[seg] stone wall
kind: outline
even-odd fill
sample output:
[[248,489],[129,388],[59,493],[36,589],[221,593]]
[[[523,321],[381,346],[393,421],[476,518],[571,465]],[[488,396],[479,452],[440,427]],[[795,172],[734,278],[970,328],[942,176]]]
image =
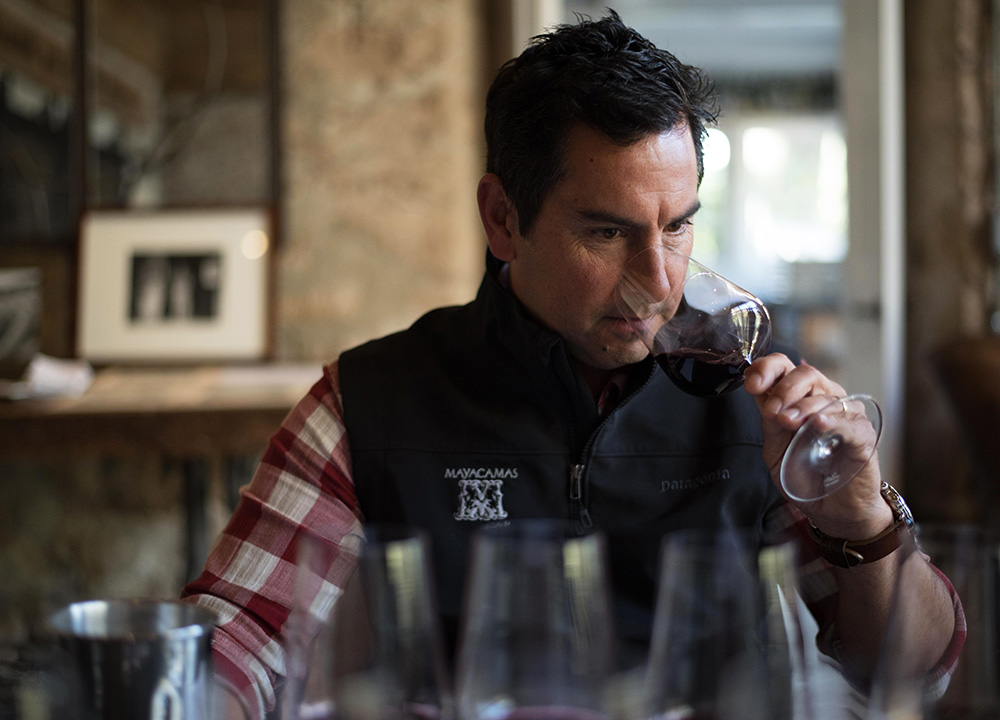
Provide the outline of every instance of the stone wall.
[[[478,0],[378,0],[280,0],[282,35],[283,212],[275,291],[277,356],[285,360],[330,360],[348,346],[403,327],[434,306],[471,300],[479,280],[485,246],[475,207],[475,188],[481,168],[481,8]],[[182,493],[178,469],[159,459],[54,458],[46,461],[0,465],[0,641],[22,633],[60,602],[91,597],[132,596],[175,597],[183,584],[185,542]],[[266,152],[260,145],[233,147],[236,136],[262,137],[259,110],[244,104],[245,123],[236,129],[209,112],[199,125],[193,147],[212,149],[206,154],[187,152],[177,158],[162,186],[172,201],[198,204],[200,192],[217,194],[218,170],[226,174],[236,201],[263,182],[258,162],[249,174],[238,169],[248,151]],[[209,533],[214,537],[227,517],[226,484],[217,462],[212,474]]]
[[430,307],[471,300],[479,279],[485,243],[476,213],[475,188],[481,168],[478,27],[477,3],[472,0],[349,2],[345,0],[294,0],[284,5],[283,60],[284,215],[277,282],[277,355],[284,359],[329,360],[351,345],[405,327]]
[[157,458],[146,461],[113,461],[94,459],[52,459],[45,461],[0,465],[0,549],[0,641],[22,637],[57,607],[70,601],[98,597],[176,597],[183,576],[184,544],[180,475]]

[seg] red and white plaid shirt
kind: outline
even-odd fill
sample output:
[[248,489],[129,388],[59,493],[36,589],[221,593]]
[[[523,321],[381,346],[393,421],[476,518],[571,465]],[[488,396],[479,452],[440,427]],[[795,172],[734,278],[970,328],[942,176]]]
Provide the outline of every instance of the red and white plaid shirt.
[[[220,619],[213,641],[216,676],[242,698],[252,718],[261,718],[276,705],[275,682],[288,674],[287,646],[292,609],[303,602],[301,584],[296,592],[297,550],[303,537],[319,543],[323,550],[314,588],[309,590],[306,615],[314,623],[324,618],[354,569],[353,539],[361,534],[361,513],[353,483],[350,451],[344,425],[337,364],[333,364],[289,415],[273,437],[250,484],[241,491],[241,502],[214,546],[201,576],[186,587],[182,597],[215,612]],[[838,590],[831,567],[817,555],[813,543],[807,539],[805,517],[789,503],[771,525],[789,528],[801,536],[801,594],[820,626],[819,646],[830,655],[837,655],[833,618]],[[932,683],[945,684],[950,677],[965,636],[965,619],[956,595],[948,582],[956,611],[956,632],[945,655],[931,676]]]

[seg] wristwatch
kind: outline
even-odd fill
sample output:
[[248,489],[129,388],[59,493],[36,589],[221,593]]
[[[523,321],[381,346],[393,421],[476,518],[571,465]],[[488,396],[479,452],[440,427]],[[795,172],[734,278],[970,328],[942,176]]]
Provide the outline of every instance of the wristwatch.
[[889,483],[883,482],[880,488],[881,495],[892,510],[894,522],[889,528],[872,538],[856,541],[851,541],[826,535],[810,522],[809,533],[824,558],[833,565],[844,568],[852,568],[862,564],[873,562],[883,558],[901,546],[904,536],[913,532],[914,520],[911,512],[901,495]]

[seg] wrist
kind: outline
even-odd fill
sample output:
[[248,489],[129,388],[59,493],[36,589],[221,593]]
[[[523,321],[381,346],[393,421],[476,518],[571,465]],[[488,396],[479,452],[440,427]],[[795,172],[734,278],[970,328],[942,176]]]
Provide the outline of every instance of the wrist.
[[832,519],[825,517],[810,518],[810,524],[826,535],[843,539],[853,542],[857,542],[869,539],[881,533],[896,523],[896,518],[892,510],[886,502],[882,499],[871,509],[866,508],[864,516],[860,518],[861,512],[853,518],[839,519]]
[[810,521],[809,534],[820,553],[827,561],[838,567],[849,568],[879,560],[899,548],[905,537],[911,534],[914,523],[912,515],[902,497],[887,483],[882,482],[880,494],[884,501],[891,520],[883,525],[883,529],[875,534],[859,539],[831,535],[821,530]]

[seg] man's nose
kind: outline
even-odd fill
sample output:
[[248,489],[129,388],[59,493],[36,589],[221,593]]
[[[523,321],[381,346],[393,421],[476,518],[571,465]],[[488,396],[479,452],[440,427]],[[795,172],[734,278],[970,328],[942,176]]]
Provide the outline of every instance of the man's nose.
[[641,286],[644,294],[650,304],[659,302],[668,297],[671,291],[670,274],[668,270],[677,259],[674,252],[660,245],[654,245],[646,248],[634,256],[628,263],[626,269],[626,274],[632,276],[634,282]]

